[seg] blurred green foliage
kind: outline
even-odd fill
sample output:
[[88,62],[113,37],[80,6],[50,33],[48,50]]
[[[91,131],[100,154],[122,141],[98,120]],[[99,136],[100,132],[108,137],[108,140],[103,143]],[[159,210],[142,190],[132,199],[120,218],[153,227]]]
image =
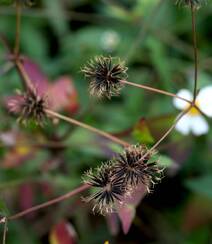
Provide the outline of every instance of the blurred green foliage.
[[[91,58],[97,55],[106,55],[117,56],[126,61],[129,71],[129,81],[157,87],[175,93],[182,88],[193,89],[193,58],[190,9],[177,7],[171,0],[104,1],[74,0],[39,0],[31,8],[24,6],[22,13],[21,36],[21,52],[39,65],[51,82],[61,76],[66,75],[71,76],[78,95],[79,109],[75,115],[69,114],[93,126],[118,135],[133,143],[144,142],[151,146],[171,124],[177,112],[173,106],[171,98],[126,86],[119,97],[109,100],[95,100],[88,95],[88,84],[80,71],[81,67]],[[78,243],[95,244],[108,240],[112,243],[161,243],[200,244],[212,242],[212,209],[204,206],[212,202],[212,130],[207,135],[199,137],[181,135],[176,131],[159,147],[163,164],[168,167],[161,184],[155,186],[155,193],[148,195],[138,207],[137,214],[130,231],[126,237],[121,231],[116,236],[112,236],[107,226],[105,218],[92,215],[90,205],[80,202],[78,197],[33,214],[16,222],[9,223],[8,244],[18,243],[29,244],[48,243],[48,236],[52,226],[62,219],[68,219],[74,226],[78,234]],[[37,128],[29,125],[25,127],[18,124],[15,117],[10,114],[4,106],[6,97],[14,94],[16,89],[22,89],[20,79],[14,67],[10,67],[4,45],[0,45],[0,152],[0,190],[1,194],[0,207],[0,214],[5,216],[7,207],[11,214],[69,191],[81,183],[81,176],[85,170],[98,165],[120,151],[120,147],[79,128],[75,128],[63,122],[53,126],[49,121],[45,128]],[[211,1],[197,12],[197,24],[199,55],[199,87],[203,87],[211,84],[212,63],[211,33],[212,9]],[[0,32],[7,38],[10,45],[14,45],[15,35],[15,7],[5,0],[0,2]],[[26,145],[14,146],[2,139],[6,132],[14,134],[19,133],[33,143],[51,141],[58,141],[66,145],[63,149],[55,149]],[[196,209],[193,205],[193,197],[198,197],[202,203]],[[22,189],[26,184],[30,186],[30,190],[26,192]],[[20,157],[20,160],[11,166],[11,162]],[[145,126],[140,124],[141,118],[145,122]],[[108,35],[114,39],[107,39]],[[22,141],[17,139],[17,144]]]

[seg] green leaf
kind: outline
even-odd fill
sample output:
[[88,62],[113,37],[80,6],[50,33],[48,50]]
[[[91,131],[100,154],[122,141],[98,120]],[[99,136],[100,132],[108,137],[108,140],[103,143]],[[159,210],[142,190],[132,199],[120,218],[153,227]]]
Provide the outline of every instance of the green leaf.
[[148,163],[155,162],[157,161],[159,166],[163,168],[166,168],[171,166],[174,162],[174,160],[169,157],[165,155],[157,154],[156,154],[151,157],[151,158],[148,162]]
[[151,60],[159,74],[165,88],[171,90],[172,86],[171,81],[171,77],[170,64],[167,60],[167,57],[166,50],[163,44],[159,41],[158,40],[151,37],[149,37],[147,43],[150,53],[149,53]]
[[208,197],[212,198],[212,174],[208,174],[210,175],[205,175],[200,177],[185,181],[185,184],[190,190],[200,194],[206,195]]
[[165,155],[159,155],[159,159],[158,164],[162,167],[166,167],[164,168],[169,167],[174,163],[174,160],[169,157]]
[[0,201],[0,216],[8,216],[9,215],[9,211],[5,203],[1,198]]
[[141,143],[150,144],[154,143],[154,138],[153,138],[146,122],[144,119],[141,119],[138,124],[134,127],[133,131],[133,135],[135,139]]
[[43,2],[48,10],[49,15],[48,15],[50,23],[54,29],[55,33],[59,36],[63,36],[68,31],[68,27],[67,22],[65,16],[65,9],[63,9],[63,6],[62,1],[54,0],[47,0]]
[[9,5],[13,3],[15,1],[13,0],[0,0],[0,6],[1,4],[4,5]]
[[38,25],[34,24],[33,29],[32,26],[34,22],[31,22],[25,21],[23,25],[22,23],[22,28],[21,45],[24,51],[25,52],[34,59],[37,60],[41,60],[41,65],[46,60],[48,49],[47,41],[45,36],[39,28]]

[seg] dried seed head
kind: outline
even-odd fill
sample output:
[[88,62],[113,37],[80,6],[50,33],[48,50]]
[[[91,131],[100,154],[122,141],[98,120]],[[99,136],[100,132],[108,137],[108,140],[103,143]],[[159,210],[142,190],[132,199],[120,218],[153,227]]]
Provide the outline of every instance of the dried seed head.
[[151,184],[155,184],[160,178],[162,170],[158,167],[157,162],[150,162],[150,161],[152,157],[155,152],[148,151],[148,149],[143,145],[133,145],[125,149],[124,153],[120,154],[116,159],[115,158],[116,162],[114,165],[116,177],[124,179],[127,190],[136,187],[139,183],[143,183],[146,187],[148,191],[151,185]]
[[86,173],[84,178],[84,182],[92,186],[96,189],[96,192],[92,195],[86,198],[85,199],[86,202],[92,201],[94,202],[94,206],[93,211],[95,211],[102,214],[110,213],[114,211],[114,207],[116,203],[121,201],[121,197],[124,195],[125,191],[124,185],[123,183],[123,179],[115,177],[114,178],[113,169],[113,165],[111,162],[107,162],[100,167],[95,170],[94,171],[90,170]]
[[187,6],[191,6],[191,5],[196,9],[200,8],[202,4],[206,4],[207,2],[207,0],[176,0],[176,4],[181,6],[182,5]]
[[90,93],[92,96],[96,96],[100,98],[103,97],[111,98],[111,96],[115,96],[120,94],[119,93],[120,91],[123,86],[122,80],[127,78],[127,73],[126,75],[127,68],[118,58],[106,57],[100,56],[100,57],[93,58],[95,59],[89,61],[87,65],[82,69],[82,71],[87,79],[89,80],[89,89]]
[[85,174],[84,179],[84,183],[91,185],[96,190],[94,194],[84,199],[86,202],[93,201],[94,203],[94,207],[93,209],[102,214],[104,214],[115,211],[118,205],[125,203],[125,198],[131,194],[141,183],[145,186],[148,192],[150,192],[150,187],[160,180],[163,169],[160,169],[157,163],[153,158],[153,154],[156,152],[152,152],[142,145],[133,145],[127,148],[126,148],[124,152],[120,154],[112,160],[103,164],[101,167],[95,169],[94,171],[90,170]]
[[31,119],[35,120],[36,123],[42,125],[46,118],[46,114],[45,110],[47,107],[47,103],[46,98],[38,96],[36,92],[37,91],[28,90],[28,91],[21,95],[19,95],[12,99],[8,104],[10,111],[16,114],[19,114],[19,121],[24,122],[24,124],[27,120]]

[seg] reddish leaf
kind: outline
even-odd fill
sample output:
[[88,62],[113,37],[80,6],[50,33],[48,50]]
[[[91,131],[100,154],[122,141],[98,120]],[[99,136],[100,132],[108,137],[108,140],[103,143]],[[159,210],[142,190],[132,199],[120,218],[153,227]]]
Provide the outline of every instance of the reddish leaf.
[[24,57],[23,60],[23,65],[25,69],[26,72],[31,80],[37,91],[40,96],[44,95],[47,91],[49,86],[48,78],[43,72],[39,66],[35,62],[30,59],[26,57]]
[[122,227],[124,234],[127,234],[132,224],[134,218],[136,214],[136,210],[134,206],[130,205],[125,205],[125,206],[119,209],[118,212],[119,217],[121,221]]
[[59,110],[64,109],[69,112],[74,113],[76,112],[79,106],[78,101],[77,93],[72,81],[69,77],[68,77],[65,76],[60,78],[52,84],[49,88],[47,93],[49,102],[49,104],[53,110]]
[[133,206],[137,207],[146,194],[147,190],[146,192],[146,186],[145,188],[144,184],[139,184],[141,185],[138,185],[136,189],[132,190],[134,191],[129,195],[125,197],[124,203],[133,205]]
[[107,221],[108,226],[111,234],[115,236],[116,235],[118,234],[119,228],[119,224],[118,217],[116,213],[112,213],[110,214],[109,214],[105,216]]
[[48,78],[42,71],[38,65],[27,57],[23,57],[23,64],[26,71],[37,91],[39,96],[46,95],[47,95],[49,102],[49,106],[54,110],[61,110],[63,109],[67,111],[67,112],[74,113],[78,110],[79,105],[78,100],[78,96],[72,80],[68,77],[64,76],[52,83],[49,82]]
[[123,199],[123,204],[119,205],[117,209],[118,209],[118,215],[121,221],[122,227],[124,233],[127,234],[132,224],[134,218],[136,214],[136,208],[139,204],[141,200],[142,200],[146,193],[146,187],[142,184],[140,184],[133,192],[132,194],[128,196]]
[[[19,191],[19,199],[20,209],[23,210],[27,209],[33,206],[34,193],[32,184],[26,183],[25,183],[21,185]],[[35,213],[33,213],[28,216],[29,217],[30,217]]]
[[50,233],[49,238],[50,244],[76,244],[76,233],[72,225],[69,223],[65,221],[61,221],[61,222],[55,225],[52,229]]

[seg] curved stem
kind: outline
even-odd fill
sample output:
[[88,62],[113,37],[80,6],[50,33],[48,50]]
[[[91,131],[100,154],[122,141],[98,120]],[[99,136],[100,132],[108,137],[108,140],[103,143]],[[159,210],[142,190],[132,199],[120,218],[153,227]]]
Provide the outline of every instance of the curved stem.
[[172,132],[176,125],[183,116],[188,113],[188,111],[193,107],[192,105],[188,107],[189,108],[179,114],[176,118],[173,124],[172,125],[160,139],[148,150],[146,154],[143,155],[145,156],[141,156],[143,157],[138,161],[142,161],[145,157],[149,155],[150,152],[154,151],[165,138]]
[[2,244],[6,244],[6,240],[7,230],[7,224],[8,220],[7,217],[5,217],[4,222],[3,236]]
[[172,125],[166,132],[154,145],[150,150],[151,151],[152,151],[157,148],[160,143],[170,134],[175,127],[176,125],[183,116],[190,110],[191,106],[190,105],[189,109],[186,110],[179,114]]
[[172,93],[162,90],[155,88],[150,87],[148,86],[135,83],[124,80],[121,80],[122,83],[125,84],[140,88],[153,92],[165,95],[172,97],[174,97],[184,101],[190,104],[192,103],[192,102],[188,100],[173,93]]
[[[76,120],[72,118],[67,117],[48,109],[45,109],[46,113],[49,114],[49,115],[76,125],[84,128],[100,135],[125,147],[131,145],[126,142],[110,134],[100,130],[81,122]],[[31,90],[34,91],[34,87],[31,81],[22,64],[20,60],[18,59],[19,60],[15,60],[16,65],[19,72],[21,76],[25,83],[26,88]]]
[[76,125],[93,132],[102,136],[108,139],[125,147],[131,145],[126,142],[108,133],[91,126],[74,119],[69,117],[67,117],[51,110],[47,109],[45,109],[45,112],[52,117],[54,117],[68,122],[72,124]]
[[84,184],[80,186],[72,191],[65,194],[61,196],[46,202],[35,206],[31,208],[25,210],[9,217],[8,216],[8,220],[14,220],[22,217],[30,213],[38,210],[52,205],[60,202],[70,198],[71,197],[80,193],[90,188],[90,185],[86,184]]
[[20,59],[18,58],[16,59],[15,60],[15,64],[17,68],[19,73],[23,80],[25,85],[25,88],[28,90],[34,91],[35,88],[34,87],[31,80],[30,79],[24,68],[23,64],[22,64]]
[[196,27],[196,22],[195,13],[195,9],[193,5],[192,1],[190,1],[191,10],[192,20],[192,28],[193,44],[194,60],[194,83],[193,98],[193,102],[195,102],[197,94],[197,87],[198,71],[198,53],[197,44]]
[[9,53],[11,53],[11,49],[7,39],[4,35],[5,34],[0,33],[0,41],[7,51]]
[[21,4],[20,0],[16,0],[16,29],[15,42],[14,53],[17,58],[19,56],[20,42],[20,32],[21,16]]

